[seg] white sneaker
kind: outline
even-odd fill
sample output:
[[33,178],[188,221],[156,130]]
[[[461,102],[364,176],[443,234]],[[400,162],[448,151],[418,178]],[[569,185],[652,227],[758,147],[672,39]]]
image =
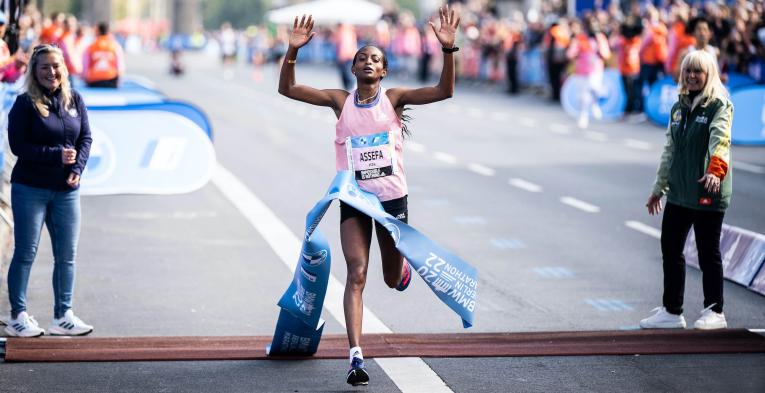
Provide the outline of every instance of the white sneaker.
[[711,308],[716,304],[714,304],[704,309],[701,313],[701,317],[694,323],[694,328],[699,329],[705,330],[718,329],[722,329],[727,328],[727,322],[725,317],[723,313],[718,313],[711,310]]
[[9,336],[18,337],[37,337],[42,335],[45,333],[44,329],[40,328],[38,323],[33,317],[28,315],[26,311],[19,313],[16,319],[10,319],[4,330]]
[[50,335],[56,335],[79,336],[89,334],[94,330],[93,326],[85,324],[83,321],[74,315],[72,309],[66,311],[65,315],[61,318],[53,320],[49,328]]
[[602,111],[599,105],[598,104],[594,104],[592,107],[592,111],[593,117],[597,120],[601,120],[603,115]]
[[589,119],[587,114],[581,114],[578,119],[577,124],[580,129],[585,129],[588,127],[589,123]]
[[664,307],[657,307],[652,310],[655,314],[640,321],[640,327],[644,329],[681,328],[686,328],[686,322],[683,316],[669,313]]

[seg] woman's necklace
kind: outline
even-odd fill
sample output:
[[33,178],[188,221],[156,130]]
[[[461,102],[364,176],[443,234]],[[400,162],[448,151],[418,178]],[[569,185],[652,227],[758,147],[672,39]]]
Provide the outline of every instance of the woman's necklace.
[[371,102],[375,99],[376,99],[379,93],[379,88],[376,93],[372,96],[365,99],[361,99],[360,96],[358,89],[356,92],[356,103],[359,104],[365,104]]

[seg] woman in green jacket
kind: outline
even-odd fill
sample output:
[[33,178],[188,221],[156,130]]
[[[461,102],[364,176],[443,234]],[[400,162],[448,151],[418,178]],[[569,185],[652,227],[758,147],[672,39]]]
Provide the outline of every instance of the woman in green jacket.
[[719,329],[727,327],[723,309],[723,273],[720,249],[720,238],[724,213],[729,205],[732,191],[731,157],[730,148],[733,107],[722,84],[715,58],[705,51],[693,51],[682,60],[679,87],[679,100],[672,108],[666,141],[653,190],[646,204],[649,214],[658,214],[662,209],[661,197],[666,195],[667,199],[662,223],[661,242],[664,278],[663,306],[654,310],[655,314],[640,321],[641,328],[685,328],[686,322],[682,315],[685,275],[684,245],[689,231],[693,225],[697,246],[699,263],[703,278],[704,308],[701,317],[693,324],[696,329]]

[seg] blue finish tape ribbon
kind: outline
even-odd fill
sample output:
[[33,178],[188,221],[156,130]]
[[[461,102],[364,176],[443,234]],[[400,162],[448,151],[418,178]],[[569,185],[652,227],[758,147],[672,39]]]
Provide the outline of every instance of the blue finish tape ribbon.
[[309,355],[315,353],[324,324],[320,317],[329,277],[331,258],[328,242],[317,228],[332,201],[338,199],[367,215],[386,228],[391,235],[398,250],[441,301],[459,315],[465,328],[473,326],[478,280],[477,271],[474,267],[428,238],[407,224],[400,221],[384,211],[380,202],[376,196],[360,189],[351,171],[342,171],[337,173],[326,194],[307,215],[302,250],[291,284],[277,304],[282,308],[272,343],[267,350],[269,354]]

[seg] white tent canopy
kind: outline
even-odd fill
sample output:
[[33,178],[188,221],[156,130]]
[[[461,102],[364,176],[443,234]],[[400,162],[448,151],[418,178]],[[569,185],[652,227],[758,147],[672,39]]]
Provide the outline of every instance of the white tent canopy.
[[370,25],[375,23],[380,20],[384,9],[379,5],[362,0],[318,0],[309,2],[297,4],[270,11],[267,15],[269,21],[279,24],[293,24],[295,16],[312,15],[315,20],[316,24],[330,25],[342,22],[357,25]]

